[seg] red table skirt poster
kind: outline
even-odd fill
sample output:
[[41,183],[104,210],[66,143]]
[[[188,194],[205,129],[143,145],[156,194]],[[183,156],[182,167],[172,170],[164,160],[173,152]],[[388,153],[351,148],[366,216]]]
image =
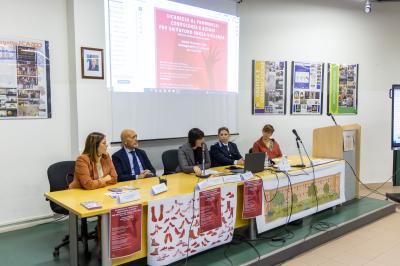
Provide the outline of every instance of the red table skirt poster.
[[[147,264],[152,266],[155,265],[167,265],[211,248],[228,243],[232,240],[236,218],[236,203],[237,185],[219,187],[217,193],[214,189],[202,192],[199,192],[152,201],[148,203],[147,236]],[[211,226],[206,229],[213,228],[207,231],[201,230],[202,210],[201,201],[205,200],[204,196],[208,197],[211,199],[219,198],[219,204],[217,200],[210,200],[216,204],[217,210],[212,207],[206,207],[213,213],[213,217],[219,217],[218,224],[205,223]]]
[[262,203],[263,197],[262,198],[263,188],[263,181],[260,179],[256,179],[258,180],[247,181],[244,183],[243,192],[243,214],[242,218],[244,219],[248,219],[253,218],[262,214],[262,207],[263,201]]
[[221,227],[222,223],[221,218],[222,220],[221,213],[221,188],[216,188],[214,189],[208,190],[200,192],[200,232],[205,232],[216,228]]
[[110,213],[110,238],[109,236],[110,244],[110,258],[114,259],[129,256],[136,252],[141,250],[141,242],[142,220],[142,204],[137,204],[139,205],[135,205],[114,209],[112,209]]

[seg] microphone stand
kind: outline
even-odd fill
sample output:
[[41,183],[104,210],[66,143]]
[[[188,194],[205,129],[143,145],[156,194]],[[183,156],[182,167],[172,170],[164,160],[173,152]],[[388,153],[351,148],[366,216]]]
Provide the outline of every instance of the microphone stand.
[[209,174],[207,175],[205,171],[206,171],[205,166],[205,149],[204,145],[205,145],[203,142],[202,147],[202,172],[200,176],[198,177],[203,178],[207,178],[211,175]]
[[300,139],[296,137],[296,142],[299,155],[301,160],[301,164],[291,166],[293,167],[297,167],[304,168],[305,166],[302,155],[299,143],[300,142],[302,141]]
[[330,116],[336,126],[338,126],[338,125],[334,117],[331,113],[328,113],[328,116]]

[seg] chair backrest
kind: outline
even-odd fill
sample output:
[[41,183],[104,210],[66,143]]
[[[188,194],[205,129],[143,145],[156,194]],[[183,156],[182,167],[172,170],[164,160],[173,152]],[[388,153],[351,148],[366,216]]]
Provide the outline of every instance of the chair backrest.
[[253,148],[250,148],[249,151],[249,153],[253,153]]
[[[68,189],[69,184],[72,182],[74,174],[75,168],[75,161],[61,161],[63,162],[58,162],[48,167],[47,173],[50,186],[50,192],[58,191]],[[50,206],[53,211],[60,214],[68,214],[67,210],[54,203],[50,201]]]
[[175,173],[177,167],[179,163],[178,162],[178,150],[176,149],[171,149],[173,150],[168,150],[163,152],[162,155],[162,160],[164,168],[164,175],[171,174]]

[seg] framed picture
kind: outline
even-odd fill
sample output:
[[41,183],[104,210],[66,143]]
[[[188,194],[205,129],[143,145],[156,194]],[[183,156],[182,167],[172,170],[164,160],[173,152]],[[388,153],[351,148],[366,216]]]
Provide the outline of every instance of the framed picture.
[[104,79],[104,72],[103,49],[85,47],[81,47],[81,68],[82,78],[89,79]]

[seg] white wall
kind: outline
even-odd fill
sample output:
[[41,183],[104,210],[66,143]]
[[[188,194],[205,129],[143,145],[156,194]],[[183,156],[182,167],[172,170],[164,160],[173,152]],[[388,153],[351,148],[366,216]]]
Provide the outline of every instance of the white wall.
[[[392,84],[400,82],[400,51],[399,47],[400,3],[373,3],[373,12],[368,15],[364,13],[362,1],[329,1],[307,0],[278,1],[268,0],[246,0],[238,6],[238,14],[241,18],[240,55],[240,98],[244,100],[240,102],[238,123],[241,136],[238,143],[242,150],[246,150],[261,133],[262,126],[267,123],[274,124],[276,131],[275,136],[286,154],[296,153],[295,143],[291,130],[296,128],[311,154],[312,136],[313,128],[332,125],[332,121],[326,115],[326,87],[324,94],[324,116],[252,116],[250,112],[251,108],[251,60],[302,60],[338,63],[360,63],[359,82],[359,114],[355,116],[336,116],[338,124],[359,123],[362,127],[361,179],[367,182],[381,182],[390,177],[392,168],[392,152],[390,148],[390,101],[388,91]],[[288,82],[289,87],[291,77],[289,73]],[[288,111],[291,106],[288,98]]]
[[22,0],[10,1],[2,1],[2,7],[0,13],[2,24],[0,31],[0,37],[30,38],[44,40],[48,40],[50,45],[50,54],[51,96],[53,117],[49,119],[33,120],[0,120],[0,167],[1,171],[0,202],[0,225],[8,223],[49,214],[51,213],[49,206],[43,195],[49,188],[46,171],[48,166],[57,161],[70,159],[70,116],[68,72],[66,2],[62,0]]

